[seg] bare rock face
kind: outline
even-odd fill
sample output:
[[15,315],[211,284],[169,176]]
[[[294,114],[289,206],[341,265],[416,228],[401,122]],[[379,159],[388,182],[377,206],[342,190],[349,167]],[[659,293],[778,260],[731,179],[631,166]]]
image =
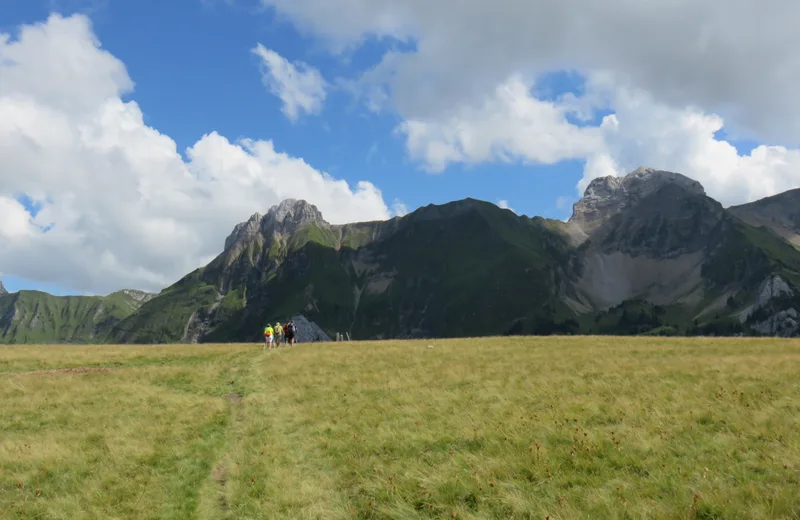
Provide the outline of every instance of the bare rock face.
[[122,292],[132,298],[136,302],[140,305],[143,304],[152,299],[157,295],[140,290],[132,289],[123,289]]
[[271,208],[261,221],[261,230],[266,236],[275,232],[284,233],[290,233],[297,229],[301,225],[311,222],[328,225],[317,207],[303,200],[286,199],[278,205]]
[[269,239],[275,234],[287,234],[292,232],[302,225],[311,222],[315,222],[327,226],[328,224],[316,206],[304,200],[286,199],[279,204],[271,207],[265,216],[255,212],[247,221],[236,225],[225,241],[225,250],[229,250],[237,244],[248,242],[260,234]]
[[724,208],[707,196],[699,183],[680,174],[648,168],[640,168],[623,177],[606,177],[593,180],[586,189],[584,198],[574,205],[572,217],[569,222],[574,242],[584,245],[577,256],[582,273],[576,284],[578,303],[589,308],[605,309],[632,299],[642,299],[659,305],[677,302],[695,305],[702,297],[703,289],[702,266],[706,258],[708,245],[716,242],[724,229]]
[[585,190],[584,197],[573,206],[573,214],[569,222],[581,228],[583,232],[588,234],[612,217],[633,206],[639,201],[649,196],[667,185],[677,185],[691,193],[705,196],[705,192],[701,184],[681,174],[641,167],[623,177],[615,177],[611,176],[594,179]]
[[569,221],[580,224],[584,228],[596,227],[601,221],[614,214],[621,212],[629,203],[620,178],[609,176],[592,180],[586,189],[583,198],[573,205],[573,214]]
[[762,282],[757,300],[754,304],[743,311],[739,316],[740,321],[744,322],[750,320],[750,327],[760,334],[773,336],[788,337],[797,336],[800,332],[800,313],[795,307],[779,304],[775,305],[779,300],[793,297],[795,292],[789,284],[779,275],[773,275]]
[[739,319],[743,322],[757,311],[766,307],[775,300],[780,298],[794,295],[794,292],[787,282],[779,275],[772,275],[762,282],[758,294],[756,301],[749,307],[742,311],[739,315]]
[[782,337],[796,337],[800,331],[800,313],[794,308],[789,308],[778,312],[764,320],[751,325],[752,328],[759,333],[764,335]]
[[766,280],[762,285],[757,304],[759,306],[763,306],[775,299],[785,296],[789,296],[793,295],[793,291],[787,282],[782,277],[775,275]]
[[231,234],[227,238],[225,242],[225,250],[229,249],[238,242],[246,241],[257,235],[260,231],[262,217],[259,213],[255,213],[245,222],[240,223],[235,226]]
[[8,292],[5,288],[1,280],[0,282],[0,296],[7,294],[8,294]]

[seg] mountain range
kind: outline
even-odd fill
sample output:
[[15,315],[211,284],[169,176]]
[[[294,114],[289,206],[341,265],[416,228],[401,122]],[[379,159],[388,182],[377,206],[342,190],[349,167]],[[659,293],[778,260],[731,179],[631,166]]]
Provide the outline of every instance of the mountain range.
[[38,291],[21,291],[8,294],[0,284],[0,343],[86,343],[103,342],[114,325],[128,317],[155,295],[135,290],[122,290],[106,296],[56,296]]
[[568,222],[520,215],[487,202],[469,199],[422,207],[407,215],[383,221],[330,225],[312,203],[290,199],[235,226],[217,258],[155,295],[126,290],[104,297],[60,297],[29,291],[0,295],[0,341],[8,343],[43,342],[153,343],[259,341],[263,324],[296,316],[315,331],[312,340],[347,332],[355,339],[541,334],[762,335],[795,336],[800,334],[800,189],[728,209],[707,195],[701,184],[677,173],[642,167],[625,176],[598,178],[590,183]]

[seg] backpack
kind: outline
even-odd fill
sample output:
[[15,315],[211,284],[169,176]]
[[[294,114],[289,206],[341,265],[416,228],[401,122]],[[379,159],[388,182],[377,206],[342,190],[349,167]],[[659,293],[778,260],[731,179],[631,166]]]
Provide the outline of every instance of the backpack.
[[296,326],[293,324],[288,324],[286,328],[289,333],[294,334],[296,330]]

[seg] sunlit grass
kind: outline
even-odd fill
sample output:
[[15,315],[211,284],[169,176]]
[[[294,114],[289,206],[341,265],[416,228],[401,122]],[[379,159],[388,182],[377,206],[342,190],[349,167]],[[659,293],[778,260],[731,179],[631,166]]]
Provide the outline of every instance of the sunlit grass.
[[256,345],[214,345],[134,347],[11,347],[0,349],[0,508],[6,518],[243,518],[543,518],[799,518],[800,505],[800,342],[750,339],[502,338],[485,340],[312,344],[266,353]]

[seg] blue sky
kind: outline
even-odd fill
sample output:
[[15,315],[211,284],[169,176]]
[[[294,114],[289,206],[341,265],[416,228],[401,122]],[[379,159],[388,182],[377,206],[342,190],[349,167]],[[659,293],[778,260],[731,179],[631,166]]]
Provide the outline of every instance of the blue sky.
[[[315,41],[302,37],[288,22],[276,20],[274,12],[260,8],[254,3],[234,5],[187,0],[121,2],[26,0],[13,0],[0,11],[0,31],[15,34],[17,25],[43,21],[52,11],[67,15],[77,12],[88,14],[102,46],[123,62],[135,84],[135,91],[127,97],[139,103],[147,124],[175,139],[180,153],[206,133],[216,130],[229,138],[273,139],[276,149],[306,160],[314,167],[352,184],[367,179],[381,189],[388,204],[399,199],[411,210],[420,206],[470,197],[496,202],[505,199],[516,212],[559,218],[568,217],[571,208],[557,206],[559,196],[574,196],[574,187],[582,175],[582,163],[572,162],[536,167],[503,164],[452,166],[442,173],[429,173],[407,158],[402,138],[392,133],[399,119],[391,114],[373,114],[354,102],[352,95],[339,91],[330,92],[321,114],[303,117],[294,124],[281,113],[281,101],[266,90],[261,81],[258,58],[249,51],[259,42],[291,61],[301,60],[319,69],[325,78],[350,77],[375,64],[390,46],[370,41],[346,62],[323,52]],[[72,289],[7,275],[3,279],[8,290],[39,289],[58,294],[70,293]],[[554,92],[574,88],[574,78],[557,78],[547,84]]]
[[[292,11],[285,0],[262,0],[285,11],[280,18],[258,0],[6,0],[0,13],[0,31],[16,37],[21,24],[43,23],[51,13],[87,15],[101,47],[123,63],[136,88],[122,100],[137,102],[146,124],[172,139],[187,163],[186,150],[213,131],[233,142],[241,138],[272,141],[276,150],[351,184],[366,180],[377,186],[387,207],[398,201],[411,210],[424,205],[471,197],[498,203],[504,200],[516,213],[568,219],[580,185],[595,175],[609,174],[608,160],[616,164],[616,175],[643,165],[680,171],[701,181],[711,195],[726,203],[739,203],[795,186],[794,150],[773,149],[780,157],[750,153],[763,142],[734,136],[758,134],[717,127],[715,107],[734,106],[742,121],[757,120],[747,111],[757,106],[753,99],[726,99],[718,104],[705,103],[701,74],[685,75],[699,82],[678,93],[646,89],[648,82],[597,87],[587,95],[587,72],[541,68],[527,91],[489,102],[491,87],[481,97],[469,99],[454,91],[452,107],[447,95],[440,99],[443,113],[457,113],[472,135],[489,141],[498,152],[482,155],[474,150],[448,163],[442,172],[430,173],[397,128],[411,118],[401,110],[371,111],[348,91],[337,86],[337,80],[354,80],[380,63],[386,52],[399,46],[393,37],[361,40],[346,57],[330,52],[313,11],[321,6],[342,4],[342,18],[358,18],[360,11],[344,12],[354,3],[314,0],[299,1],[309,12]],[[229,222],[202,235],[203,246],[189,253],[176,245],[171,258],[163,252],[138,259],[110,242],[124,242],[125,216],[119,214],[119,227],[71,228],[72,236],[105,235],[107,243],[95,239],[80,260],[81,250],[64,250],[64,268],[33,269],[25,258],[41,258],[43,251],[60,251],[45,240],[26,251],[20,241],[11,260],[0,255],[0,272],[7,289],[35,288],[55,293],[102,292],[124,287],[149,288],[168,283],[217,249]],[[259,43],[292,63],[303,62],[318,70],[329,84],[321,112],[289,120],[282,110],[283,103],[263,83],[261,58],[251,51]],[[465,70],[446,71],[459,75],[454,85],[464,84],[478,92],[487,85],[514,87],[513,77],[528,86],[525,60],[496,64],[517,51],[510,46],[534,31],[522,26],[523,37],[515,35],[510,21],[509,42],[478,38],[478,27],[448,32],[449,37],[462,39],[444,50],[462,49],[476,57]],[[564,121],[548,120],[547,103],[559,104],[566,93],[588,101],[602,91],[609,106],[592,105],[590,117],[583,121],[567,111]],[[33,220],[60,193],[44,181],[38,188],[49,195],[45,202],[28,196],[22,186],[11,193]],[[445,69],[460,58],[416,53],[414,45],[402,48],[419,71]],[[428,153],[436,147],[437,130],[454,131],[447,119],[430,112],[433,133],[427,136]],[[604,72],[618,67],[621,77],[641,77],[630,63],[602,63]],[[104,253],[116,270],[99,278],[92,263]],[[183,218],[177,223],[198,234],[210,226]],[[359,31],[380,33],[382,28],[365,14]],[[603,117],[615,114],[618,130],[599,130]],[[248,213],[263,212],[275,201],[249,202]],[[100,205],[73,222],[85,224],[104,211]],[[426,42],[425,16],[416,13],[420,42]],[[34,224],[37,231],[62,230],[66,224]],[[585,43],[591,49],[613,41],[605,38]],[[454,12],[453,27],[470,22]],[[707,66],[688,54],[690,66]],[[330,35],[344,30],[331,21]],[[770,181],[752,182],[754,173]],[[512,161],[497,160],[499,155],[515,157]],[[301,35],[298,20],[308,22]],[[677,69],[680,55],[668,63]],[[487,2],[485,16],[495,16]],[[542,58],[532,52],[530,64]],[[482,58],[482,47],[491,47]]]
[[[249,51],[258,42],[292,61],[301,60],[319,69],[325,78],[351,77],[377,63],[389,45],[370,42],[356,52],[347,63],[324,52],[317,41],[302,37],[291,24],[276,19],[273,11],[258,7],[257,2],[240,2],[233,5],[192,0],[113,2],[29,0],[15,0],[0,15],[0,30],[13,33],[16,25],[44,20],[54,7],[64,15],[79,11],[89,14],[102,45],[123,62],[136,85],[132,96],[144,111],[145,123],[174,138],[181,152],[206,133],[215,130],[231,139],[242,137],[272,139],[277,149],[304,159],[313,166],[352,183],[369,179],[381,189],[388,203],[398,198],[411,209],[430,203],[441,203],[466,197],[492,201],[505,200],[519,213],[565,219],[571,210],[555,206],[559,196],[573,196],[583,170],[580,162],[567,162],[548,167],[497,164],[462,167],[456,165],[439,174],[427,173],[406,157],[403,139],[392,132],[399,119],[391,114],[376,115],[355,104],[352,96],[345,92],[331,92],[320,115],[306,116],[294,124],[281,114],[281,100],[267,92],[261,82],[258,58]],[[554,94],[576,88],[575,77],[555,76],[546,85]],[[374,145],[378,151],[368,157]]]

